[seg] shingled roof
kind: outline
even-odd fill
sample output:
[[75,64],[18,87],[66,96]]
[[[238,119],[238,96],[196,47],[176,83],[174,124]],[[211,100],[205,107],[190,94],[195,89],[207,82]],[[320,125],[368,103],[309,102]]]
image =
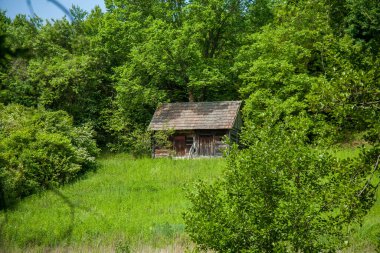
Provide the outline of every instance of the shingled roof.
[[220,102],[197,102],[175,103],[166,103],[157,108],[150,123],[149,128],[151,130],[161,130],[165,129],[184,130],[207,129],[229,129],[233,128],[237,116],[241,105],[241,101],[222,101]]

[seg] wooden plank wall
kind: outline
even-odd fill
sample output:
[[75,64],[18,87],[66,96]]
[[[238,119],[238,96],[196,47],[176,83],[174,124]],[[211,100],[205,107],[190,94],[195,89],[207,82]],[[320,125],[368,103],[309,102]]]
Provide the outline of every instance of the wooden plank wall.
[[[222,156],[224,149],[228,148],[227,144],[223,143],[223,136],[229,134],[231,135],[231,139],[233,140],[237,139],[237,131],[219,130],[212,131],[208,130],[199,130],[195,132],[184,132],[186,133],[179,132],[174,135],[171,139],[173,140],[173,150],[163,149],[155,147],[154,153],[154,157],[167,157],[172,156],[181,157],[185,157],[189,156],[189,152],[194,140],[197,144],[197,153],[194,154],[193,157],[202,156]],[[175,150],[178,152],[173,152]]]

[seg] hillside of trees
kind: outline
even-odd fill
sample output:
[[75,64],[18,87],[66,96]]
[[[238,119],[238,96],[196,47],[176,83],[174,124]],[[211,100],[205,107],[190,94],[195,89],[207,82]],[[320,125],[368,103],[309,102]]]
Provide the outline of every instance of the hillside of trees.
[[[339,176],[344,172],[353,175],[352,166],[363,168],[354,182],[364,182],[379,153],[380,127],[380,2],[376,0],[149,0],[105,0],[106,12],[97,7],[88,13],[73,5],[70,11],[72,19],[48,20],[20,15],[11,20],[4,11],[0,13],[0,178],[1,194],[0,209],[6,208],[11,200],[70,181],[95,166],[94,160],[99,150],[135,152],[146,135],[146,128],[157,106],[167,102],[243,100],[244,129],[242,139],[246,149],[230,157],[229,168],[244,173],[244,163],[262,164],[257,160],[256,147],[286,156],[287,147],[294,147],[289,163],[281,163],[282,155],[273,166],[297,166],[299,156],[308,161],[305,177],[317,167],[341,168]],[[305,154],[310,147],[321,149],[339,143],[352,141],[355,137],[372,148],[357,161],[341,164],[313,153]],[[359,201],[357,212],[346,212],[344,218],[361,217],[370,206],[373,191],[367,190],[358,195],[363,185],[357,184],[347,192],[347,199]],[[216,250],[243,250],[214,245],[202,239],[198,242]],[[257,141],[267,139],[279,144],[275,150]],[[294,250],[326,249],[312,246],[300,246],[294,241]],[[222,188],[238,179],[230,175]],[[196,215],[188,214],[189,223],[196,224]],[[337,190],[329,193],[330,197],[343,192],[342,187]],[[322,171],[320,176],[330,180],[328,171]],[[202,233],[202,229],[197,228],[191,233]],[[286,245],[271,245],[285,250]],[[197,197],[193,197],[193,205],[197,205]],[[353,183],[346,177],[342,182]],[[357,196],[366,199],[362,204]],[[313,182],[304,182],[312,188]],[[46,168],[42,174],[39,168]],[[311,239],[305,235],[304,240]]]
[[51,111],[63,110],[73,117],[75,125],[89,124],[94,128],[98,145],[116,150],[129,149],[128,136],[136,130],[145,129],[157,105],[163,102],[245,100],[244,120],[258,126],[270,121],[277,122],[288,121],[290,127],[301,127],[308,135],[311,143],[332,143],[343,139],[354,132],[379,130],[380,22],[380,2],[373,0],[328,0],[318,1],[308,0],[292,1],[270,0],[244,1],[239,0],[181,1],[147,0],[143,1],[107,0],[105,13],[96,7],[89,14],[74,5],[70,10],[73,18],[72,22],[66,19],[44,21],[36,17],[31,18],[21,15],[11,20],[1,13],[1,47],[6,55],[1,64],[0,87],[0,102],[6,106],[15,103],[28,107],[41,107]]

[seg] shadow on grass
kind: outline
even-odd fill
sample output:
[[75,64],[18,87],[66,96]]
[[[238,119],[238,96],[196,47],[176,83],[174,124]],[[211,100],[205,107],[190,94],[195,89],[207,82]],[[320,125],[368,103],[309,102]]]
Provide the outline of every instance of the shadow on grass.
[[75,217],[75,211],[76,205],[66,196],[60,191],[57,189],[52,187],[52,188],[48,189],[50,190],[60,198],[61,198],[64,203],[69,207],[70,211],[70,223],[66,230],[65,230],[61,239],[66,239],[68,243],[72,240],[71,239],[74,227]]
[[[69,210],[68,214],[69,218],[68,224],[61,226],[61,231],[56,237],[54,242],[48,242],[48,245],[42,246],[45,244],[38,236],[42,234],[32,236],[29,241],[18,246],[14,245],[7,237],[7,225],[10,221],[9,215],[11,215],[12,211],[16,210],[18,202],[8,206],[2,210],[3,214],[3,217],[0,221],[0,252],[6,252],[11,251],[12,248],[16,246],[16,248],[21,247],[21,249],[26,247],[32,246],[32,248],[37,245],[45,247],[58,246],[59,243],[64,242],[68,245],[70,245],[72,240],[73,234],[75,227],[75,219],[78,211],[83,211],[91,214],[100,217],[102,221],[107,223],[106,217],[99,213],[91,209],[76,203],[61,191],[54,187],[48,187],[48,191],[52,192],[55,195],[62,201],[62,206],[67,206]],[[3,193],[0,189],[0,195]]]
[[70,244],[72,237],[73,231],[75,227],[75,216],[76,210],[81,210],[94,215],[102,217],[102,221],[107,222],[106,218],[103,215],[96,212],[90,208],[85,207],[74,203],[70,198],[65,195],[60,191],[56,188],[52,187],[48,189],[52,192],[62,200],[64,204],[68,206],[70,211],[69,210],[70,222],[68,226],[62,234],[62,236],[58,239],[61,241],[65,240],[68,244]]
[[[70,214],[70,221],[69,226],[65,230],[62,235],[61,240],[67,240],[67,242],[70,242],[72,235],[74,227],[75,217],[75,209],[78,208],[71,200],[60,191],[57,189],[49,186],[49,190],[59,197],[64,203],[66,205],[69,207],[70,211],[69,216]],[[8,220],[8,213],[15,209],[16,207],[18,202],[7,204],[5,199],[4,197],[4,193],[2,190],[0,191],[2,206],[3,206],[4,218],[0,223],[0,252],[2,252],[8,247],[5,234],[5,228],[9,221]]]

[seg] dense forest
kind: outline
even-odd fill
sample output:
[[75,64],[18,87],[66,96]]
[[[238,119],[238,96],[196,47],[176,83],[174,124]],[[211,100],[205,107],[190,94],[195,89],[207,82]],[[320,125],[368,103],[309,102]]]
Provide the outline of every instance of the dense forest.
[[1,65],[1,87],[0,102],[5,105],[16,103],[27,107],[42,108],[51,111],[63,110],[73,117],[75,125],[89,124],[95,129],[98,146],[116,149],[129,149],[128,136],[145,128],[158,104],[163,102],[245,100],[244,114],[246,122],[262,125],[269,121],[289,121],[289,125],[306,131],[311,143],[340,141],[355,132],[379,129],[379,91],[380,3],[374,0],[318,1],[292,1],[270,0],[246,1],[237,0],[187,1],[116,1],[106,1],[107,12],[103,13],[99,7],[88,13],[74,6],[70,9],[73,21],[67,19],[44,21],[36,17],[31,18],[21,15],[12,20],[1,14],[2,47],[9,50]]
[[[243,100],[244,128],[242,138],[245,150],[232,152],[230,166],[244,174],[244,163],[256,157],[276,157],[278,163],[272,166],[287,166],[281,161],[289,147],[295,147],[289,156],[294,162],[311,147],[321,149],[339,143],[357,140],[374,148],[362,158],[368,166],[357,175],[363,182],[376,161],[380,132],[380,2],[375,0],[170,0],[105,0],[106,12],[97,7],[88,13],[73,5],[70,11],[72,19],[48,20],[20,15],[11,20],[4,11],[0,13],[0,185],[3,190],[0,208],[5,208],[15,199],[71,180],[85,171],[96,166],[94,159],[100,150],[107,151],[146,152],[141,143],[149,137],[146,128],[157,106],[167,102]],[[219,250],[243,250],[250,240],[233,241],[231,245],[244,245],[239,249],[216,245],[209,241],[198,240],[208,247]],[[303,156],[309,171],[320,167],[317,154]],[[344,218],[361,216],[371,201],[356,205],[357,212],[346,212]],[[358,186],[352,186],[351,190],[345,189],[348,198],[357,196]],[[276,144],[276,150],[256,141],[265,139]],[[321,161],[326,166],[337,167],[330,157]],[[350,174],[353,163],[340,167],[342,172]],[[269,239],[256,245],[259,250],[272,243]],[[295,242],[295,250],[314,250],[313,245],[302,248]],[[203,230],[196,227],[192,232],[195,239]],[[196,223],[196,215],[188,215],[189,224]],[[342,193],[342,189],[331,187],[331,194]],[[235,179],[231,174],[226,186],[231,187]],[[282,232],[267,237],[277,241]],[[329,174],[325,171],[315,175],[323,177]],[[346,177],[344,182],[349,185],[353,182]],[[256,150],[267,151],[264,156]],[[368,199],[374,193],[368,191]],[[287,245],[271,245],[280,248]],[[304,240],[311,239],[305,235]]]

